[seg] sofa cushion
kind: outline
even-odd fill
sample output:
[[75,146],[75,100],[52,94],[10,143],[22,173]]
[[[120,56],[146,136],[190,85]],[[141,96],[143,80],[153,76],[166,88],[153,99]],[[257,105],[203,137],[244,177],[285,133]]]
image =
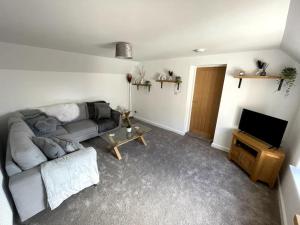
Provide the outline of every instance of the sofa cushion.
[[50,133],[56,131],[56,128],[58,124],[58,122],[55,118],[51,117],[52,118],[48,118],[41,120],[37,121],[34,125],[34,126],[39,132],[40,133],[44,134],[46,133]]
[[35,136],[33,131],[30,128],[25,122],[25,121],[20,118],[18,120],[17,118],[11,123],[10,127],[10,131],[13,126],[15,131],[16,130],[21,131],[25,133],[29,136],[31,136],[29,137]]
[[50,138],[40,137],[33,137],[32,140],[34,144],[38,146],[40,150],[42,150],[45,155],[50,159],[54,159],[59,158],[66,154],[64,150],[60,147],[60,145],[51,139]]
[[31,139],[34,135],[30,128],[29,128],[25,122],[19,122],[11,125],[11,128],[9,132],[9,137],[8,139],[13,160],[17,163],[22,170],[26,170],[34,167],[46,161],[47,161],[47,159],[37,146],[33,143]]
[[28,125],[32,130],[36,136],[43,136],[47,134],[55,132],[57,130],[57,126],[61,125],[61,122],[54,117],[50,116],[45,115],[47,114],[41,113],[24,119]]
[[51,137],[51,139],[55,142],[67,153],[69,153],[78,150],[82,148],[85,148],[77,141],[75,141],[71,139],[62,137]]
[[97,133],[98,131],[98,127],[96,123],[91,120],[80,120],[82,121],[78,121],[74,122],[64,125],[64,128],[70,133],[70,137],[72,137],[72,140],[80,140],[80,137],[85,136],[87,136],[87,134]]
[[96,114],[97,116],[97,120],[102,119],[107,119],[111,118],[111,108],[110,108],[108,103],[95,103]]
[[45,137],[47,137],[60,136],[69,134],[68,132],[63,126],[59,125],[60,126],[57,126],[55,131],[53,132],[47,133],[39,136]]
[[100,119],[98,122],[98,132],[100,133],[105,132],[114,128],[118,126],[117,125],[112,119]]

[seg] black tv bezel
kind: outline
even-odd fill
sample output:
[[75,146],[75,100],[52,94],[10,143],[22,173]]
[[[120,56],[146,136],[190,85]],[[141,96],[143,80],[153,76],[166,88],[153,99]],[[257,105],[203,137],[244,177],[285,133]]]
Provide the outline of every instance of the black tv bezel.
[[[280,148],[281,143],[285,133],[288,123],[289,122],[280,118],[275,117],[265,114],[255,111],[244,108],[243,108],[241,116],[239,123],[238,129],[243,132],[251,135],[261,140],[270,145],[270,148]],[[270,143],[267,139],[266,141],[263,137],[255,136],[257,135],[247,131],[248,130],[241,129],[241,123],[243,116],[244,111],[247,111],[251,113],[254,113],[267,118],[276,120],[285,123],[284,129],[283,130],[282,135],[279,141],[277,142],[279,143],[278,145],[275,143]]]

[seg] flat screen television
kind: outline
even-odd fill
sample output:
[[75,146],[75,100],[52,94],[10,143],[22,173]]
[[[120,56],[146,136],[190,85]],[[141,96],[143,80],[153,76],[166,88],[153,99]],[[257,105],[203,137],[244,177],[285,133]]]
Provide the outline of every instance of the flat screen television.
[[280,147],[281,142],[286,128],[288,123],[287,121],[277,118],[266,115],[246,109],[243,109],[239,125],[239,129],[262,140],[267,143],[276,148]]

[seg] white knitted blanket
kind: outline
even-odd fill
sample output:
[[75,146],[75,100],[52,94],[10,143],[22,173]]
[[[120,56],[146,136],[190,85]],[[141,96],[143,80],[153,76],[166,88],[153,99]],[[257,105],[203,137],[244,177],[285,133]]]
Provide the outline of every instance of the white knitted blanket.
[[62,202],[71,196],[92,185],[99,183],[99,174],[97,164],[97,154],[95,149],[91,147],[79,150],[75,152],[66,155],[60,158],[50,161],[46,162],[41,165],[41,171],[42,177],[45,187],[47,194],[47,198],[49,205],[52,210],[59,206]]

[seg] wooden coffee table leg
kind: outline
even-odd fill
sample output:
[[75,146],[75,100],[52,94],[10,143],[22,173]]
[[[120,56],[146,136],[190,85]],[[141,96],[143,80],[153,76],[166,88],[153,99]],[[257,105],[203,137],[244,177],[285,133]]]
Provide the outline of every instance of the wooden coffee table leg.
[[117,146],[116,145],[113,149],[115,154],[116,154],[117,159],[120,160],[122,159],[121,155]]
[[146,146],[147,146],[147,144],[142,134],[138,139],[140,142]]

